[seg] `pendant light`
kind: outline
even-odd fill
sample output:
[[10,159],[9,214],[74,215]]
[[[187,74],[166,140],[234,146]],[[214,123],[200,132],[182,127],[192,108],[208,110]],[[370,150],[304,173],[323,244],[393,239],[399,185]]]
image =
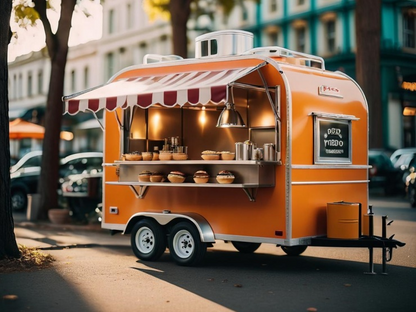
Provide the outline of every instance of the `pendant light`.
[[219,117],[217,123],[216,127],[225,128],[242,127],[246,127],[244,121],[239,113],[235,108],[235,103],[234,105],[231,87],[230,86],[227,90],[227,101],[224,108]]

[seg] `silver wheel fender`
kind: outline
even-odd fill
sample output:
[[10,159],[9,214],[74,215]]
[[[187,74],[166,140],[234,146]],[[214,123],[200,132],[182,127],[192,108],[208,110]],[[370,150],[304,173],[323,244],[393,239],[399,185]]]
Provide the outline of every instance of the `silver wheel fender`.
[[178,214],[167,212],[141,212],[131,216],[123,232],[123,234],[129,233],[131,228],[135,223],[135,219],[143,217],[148,217],[152,218],[157,221],[161,225],[166,225],[171,221],[178,218],[188,220],[192,222],[196,227],[199,233],[201,241],[207,243],[215,243],[215,238],[214,233],[211,227],[206,219],[200,215],[195,213],[184,213]]

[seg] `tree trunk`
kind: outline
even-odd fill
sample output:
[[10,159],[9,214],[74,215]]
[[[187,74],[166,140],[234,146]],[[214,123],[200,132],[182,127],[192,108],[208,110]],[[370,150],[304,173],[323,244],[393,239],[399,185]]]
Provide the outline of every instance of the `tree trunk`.
[[193,0],[171,0],[169,4],[169,10],[171,17],[172,36],[173,50],[173,54],[186,58],[188,57],[188,52],[187,48],[188,44],[187,35],[187,24],[191,11],[190,5]]
[[0,5],[0,92],[0,180],[0,259],[7,257],[12,257],[17,258],[21,256],[16,241],[14,230],[14,224],[11,206],[10,177],[10,152],[9,129],[9,119],[8,112],[9,108],[8,95],[8,65],[7,61],[8,45],[10,41],[10,19],[12,7],[12,0],[1,0]]
[[382,111],[381,95],[380,50],[381,24],[381,0],[357,0],[355,14],[356,40],[356,79],[366,95],[369,108],[369,142],[370,148],[383,148],[383,142]]
[[46,44],[51,62],[51,73],[46,107],[45,120],[45,134],[43,142],[43,151],[40,180],[38,187],[38,191],[40,195],[40,208],[38,216],[39,219],[47,219],[47,213],[49,209],[58,207],[58,197],[57,192],[59,176],[59,149],[63,107],[62,100],[64,85],[65,68],[67,59],[68,49],[68,39],[71,26],[71,22],[76,0],[67,0],[61,2],[61,12],[57,32],[53,33],[46,14],[46,1],[42,0],[34,0],[35,8],[39,12],[39,17],[43,24],[46,38]]

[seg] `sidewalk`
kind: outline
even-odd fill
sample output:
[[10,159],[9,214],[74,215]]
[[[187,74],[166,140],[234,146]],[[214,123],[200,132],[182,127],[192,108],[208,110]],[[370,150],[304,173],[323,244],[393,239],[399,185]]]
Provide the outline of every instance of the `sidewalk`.
[[[26,215],[19,213],[13,214],[15,226],[15,235],[17,243],[33,248],[44,249],[60,248],[71,247],[76,245],[86,243],[79,239],[79,235],[59,235],[59,239],[52,239],[51,236],[57,236],[53,234],[57,232],[64,233],[82,233],[87,231],[90,232],[97,232],[108,233],[108,230],[101,229],[101,223],[92,223],[83,225],[73,224],[55,224],[49,221],[27,221]],[[51,235],[45,235],[45,232],[51,233]]]

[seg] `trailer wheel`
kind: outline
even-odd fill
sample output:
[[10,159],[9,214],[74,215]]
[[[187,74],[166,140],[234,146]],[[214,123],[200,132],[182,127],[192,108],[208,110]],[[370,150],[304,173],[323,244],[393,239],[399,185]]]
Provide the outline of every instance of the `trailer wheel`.
[[298,256],[304,252],[307,248],[307,246],[300,245],[298,246],[281,246],[282,250],[289,256]]
[[168,238],[170,254],[172,258],[178,265],[187,266],[193,266],[198,264],[201,262],[205,255],[207,247],[206,243],[201,242],[198,230],[193,225],[188,222],[181,222],[175,225],[174,225]]
[[261,243],[257,243],[243,242],[231,241],[232,244],[239,252],[244,253],[252,253],[256,251],[261,245]]
[[158,224],[155,220],[151,219],[143,219],[138,222],[133,228],[131,234],[131,246],[133,251],[137,258],[148,261],[154,261],[160,258],[166,249],[166,236],[162,226]]

